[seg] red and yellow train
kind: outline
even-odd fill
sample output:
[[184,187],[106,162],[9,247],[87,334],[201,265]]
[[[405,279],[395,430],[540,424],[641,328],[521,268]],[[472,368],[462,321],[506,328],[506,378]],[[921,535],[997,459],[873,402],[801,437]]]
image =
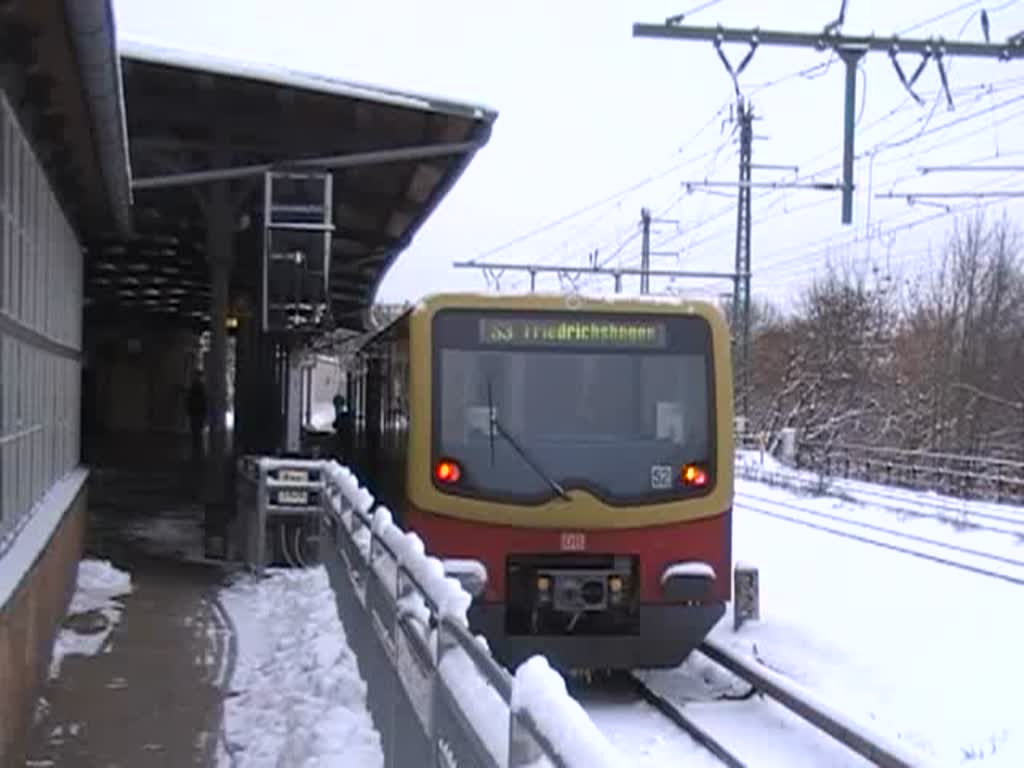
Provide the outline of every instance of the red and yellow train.
[[733,496],[732,378],[728,329],[717,307],[701,302],[606,301],[546,296],[490,296],[454,294],[435,296],[417,305],[362,344],[348,370],[348,397],[354,422],[351,436],[342,458],[393,512],[399,524],[417,534],[475,596],[470,611],[471,628],[485,636],[497,658],[511,667],[537,652],[564,669],[627,669],[678,665],[723,615],[731,590],[731,512]]

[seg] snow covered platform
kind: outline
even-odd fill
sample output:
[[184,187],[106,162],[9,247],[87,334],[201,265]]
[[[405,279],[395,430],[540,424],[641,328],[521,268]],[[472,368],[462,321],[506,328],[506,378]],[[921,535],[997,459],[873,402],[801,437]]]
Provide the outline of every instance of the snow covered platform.
[[222,572],[209,566],[185,564],[136,554],[113,565],[104,559],[80,563],[78,589],[57,645],[50,681],[40,702],[29,757],[32,765],[210,765],[215,751],[229,637],[226,624],[215,604],[215,593]]
[[238,647],[231,683],[231,695],[224,703],[223,743],[218,764],[274,768],[278,766],[332,765],[378,768],[384,760],[380,739],[366,705],[367,685],[359,674],[356,660],[338,617],[334,595],[323,566],[308,570],[271,570],[265,580],[245,575],[220,594],[221,603],[227,612]]
[[27,765],[35,767],[73,765],[179,765],[253,768],[308,765],[349,765],[370,768],[384,764],[380,742],[365,705],[366,685],[360,678],[323,569],[272,572],[263,580],[240,574],[233,577],[213,566],[137,555],[118,567],[105,560],[87,559],[80,564],[78,583],[64,628],[57,639],[49,684],[37,708],[35,730]]
[[380,745],[365,706],[365,685],[359,678],[324,570],[270,572],[268,579],[255,580],[234,566],[203,558],[202,509],[172,471],[99,472],[91,489],[87,557],[79,564],[77,587],[56,642],[47,684],[38,703],[28,751],[28,766],[213,766],[344,765],[372,766],[382,764]]

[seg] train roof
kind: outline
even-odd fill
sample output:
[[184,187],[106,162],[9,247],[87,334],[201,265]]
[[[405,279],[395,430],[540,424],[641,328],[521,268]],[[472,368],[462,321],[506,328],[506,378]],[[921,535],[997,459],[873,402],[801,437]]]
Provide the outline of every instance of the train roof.
[[530,294],[499,294],[476,292],[451,292],[435,294],[425,297],[361,339],[356,346],[361,350],[415,315],[431,314],[443,308],[497,308],[513,310],[557,310],[562,309],[574,311],[652,312],[662,314],[687,314],[724,319],[722,311],[718,306],[708,301],[664,296],[581,296],[574,298],[563,293],[547,292],[538,292]]
[[708,301],[666,296],[620,296],[588,295],[570,296],[563,293],[497,294],[473,292],[437,293],[424,298],[413,307],[413,314],[432,313],[442,308],[487,308],[588,311],[643,312],[691,314],[706,316],[713,315],[722,316],[722,311],[718,306]]

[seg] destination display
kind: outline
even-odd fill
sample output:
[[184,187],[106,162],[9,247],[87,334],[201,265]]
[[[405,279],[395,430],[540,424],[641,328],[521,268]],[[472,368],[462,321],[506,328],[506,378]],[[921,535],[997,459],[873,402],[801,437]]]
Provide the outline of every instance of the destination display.
[[488,317],[479,319],[480,343],[489,346],[585,347],[612,348],[665,348],[667,344],[667,328],[664,322],[643,320],[613,319],[606,317],[563,319],[525,317]]

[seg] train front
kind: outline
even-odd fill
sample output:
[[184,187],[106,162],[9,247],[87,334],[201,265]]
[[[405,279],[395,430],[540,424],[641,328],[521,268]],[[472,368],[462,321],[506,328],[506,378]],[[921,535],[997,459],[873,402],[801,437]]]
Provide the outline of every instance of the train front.
[[476,596],[469,616],[474,630],[486,635],[496,656],[511,666],[538,652],[562,668],[606,669],[672,666],[681,662],[721,617],[730,594],[732,475],[732,395],[728,332],[717,309],[709,305],[585,301],[571,309],[558,297],[440,297],[419,311],[413,325],[412,389],[426,418],[414,417],[410,445],[408,523]]

